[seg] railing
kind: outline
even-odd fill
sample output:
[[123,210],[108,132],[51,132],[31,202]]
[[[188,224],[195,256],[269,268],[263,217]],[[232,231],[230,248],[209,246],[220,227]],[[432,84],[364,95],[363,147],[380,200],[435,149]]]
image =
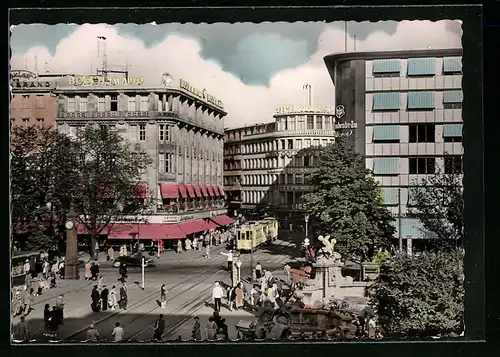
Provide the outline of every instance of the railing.
[[335,130],[311,129],[304,129],[300,130],[278,130],[270,132],[265,133],[247,134],[243,135],[242,140],[245,140],[246,138],[254,140],[255,139],[265,138],[272,137],[282,137],[289,136],[293,137],[298,136],[319,136],[334,137],[337,135]]

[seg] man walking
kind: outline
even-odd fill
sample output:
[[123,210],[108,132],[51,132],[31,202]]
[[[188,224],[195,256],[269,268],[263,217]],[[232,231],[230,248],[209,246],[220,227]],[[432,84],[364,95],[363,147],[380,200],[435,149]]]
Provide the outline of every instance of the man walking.
[[59,320],[61,325],[64,325],[64,307],[65,303],[64,300],[64,296],[65,295],[61,294],[57,297],[56,302],[56,306],[59,313]]
[[212,297],[214,301],[214,310],[216,311],[220,311],[221,307],[221,300],[223,296],[223,290],[219,283],[220,282],[216,282],[213,290]]
[[125,310],[127,310],[128,299],[126,287],[125,283],[124,282],[122,286],[120,289],[120,307]]
[[221,252],[221,254],[227,256],[227,270],[230,272],[232,272],[233,256],[232,249],[231,251],[230,249],[228,253]]
[[153,339],[156,341],[160,341],[162,340],[162,336],[164,332],[165,328],[165,321],[163,318],[163,314],[160,314],[158,320],[156,320],[154,328],[154,334]]

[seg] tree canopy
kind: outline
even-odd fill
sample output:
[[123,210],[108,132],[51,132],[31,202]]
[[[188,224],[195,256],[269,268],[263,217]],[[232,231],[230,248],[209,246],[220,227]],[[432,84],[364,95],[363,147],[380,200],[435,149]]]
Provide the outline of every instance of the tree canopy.
[[311,175],[311,182],[314,186],[313,192],[304,195],[304,201],[309,212],[319,223],[321,231],[330,235],[337,240],[336,250],[348,260],[359,256],[370,261],[376,253],[376,247],[389,247],[395,230],[392,224],[394,220],[389,210],[382,206],[382,201],[378,184],[371,175],[371,171],[366,168],[363,156],[356,153],[346,145],[345,141],[341,139],[337,142],[329,145],[322,150],[319,157],[319,164],[314,169]]

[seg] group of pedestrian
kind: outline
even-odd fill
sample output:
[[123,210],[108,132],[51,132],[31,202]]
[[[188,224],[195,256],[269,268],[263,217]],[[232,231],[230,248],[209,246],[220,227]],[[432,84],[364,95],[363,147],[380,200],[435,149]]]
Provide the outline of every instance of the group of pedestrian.
[[[228,327],[225,318],[221,317],[218,311],[214,311],[212,316],[210,316],[205,326],[205,332],[206,340],[213,341],[217,339],[218,335],[222,335],[226,339],[228,339]],[[199,341],[203,339],[200,321],[199,317],[195,315],[194,320],[194,324],[191,337],[195,340]]]
[[[227,289],[226,296],[228,309],[231,311],[233,308],[238,310],[244,307],[244,293],[245,293],[243,284],[239,281],[235,286]],[[215,283],[212,293],[212,297],[214,305],[214,311],[221,312],[222,300],[224,296],[224,290],[219,281]]]
[[98,284],[94,286],[91,293],[91,308],[93,312],[106,311],[109,309],[114,310],[118,308],[118,307],[126,310],[128,302],[127,290],[124,282],[119,291],[119,299],[118,299],[116,286],[113,285],[110,291],[104,284],[104,280],[102,276]]
[[[86,341],[98,341],[98,340],[100,336],[99,332],[96,327],[95,322],[89,326],[89,327],[86,332]],[[124,332],[123,328],[119,322],[116,322],[113,330],[111,334],[114,342],[118,342],[122,341],[124,336]]]
[[89,260],[85,265],[85,280],[91,280],[95,281],[98,279],[99,275],[100,263],[96,260]]

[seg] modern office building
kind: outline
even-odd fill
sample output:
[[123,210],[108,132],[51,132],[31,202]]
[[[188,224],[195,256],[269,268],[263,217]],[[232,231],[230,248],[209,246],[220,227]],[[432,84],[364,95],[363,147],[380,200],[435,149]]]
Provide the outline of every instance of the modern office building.
[[340,126],[336,124],[334,110],[330,107],[312,104],[311,85],[304,85],[304,104],[300,106],[288,105],[278,108],[271,123],[266,123],[225,130],[224,173],[224,186],[229,198],[229,207],[232,212],[236,211],[247,215],[253,212],[260,214],[266,213],[279,219],[282,225],[288,226],[289,223],[304,222],[303,194],[314,189],[309,183],[310,172],[319,160],[319,149],[335,141]]
[[366,164],[383,188],[384,202],[398,218],[396,224],[397,236],[407,240],[409,250],[415,238],[431,238],[431,234],[423,229],[421,222],[410,216],[409,211],[412,205],[414,186],[423,178],[434,173],[439,168],[448,173],[462,173],[462,95],[461,84],[462,78],[461,49],[428,49],[422,50],[342,53],[329,55],[323,58],[335,86],[335,104],[345,106],[345,115],[341,121],[354,121],[358,127],[351,139],[356,151],[366,156]]
[[[125,139],[134,144],[139,144],[152,159],[153,163],[143,175],[140,183],[143,193],[138,199],[146,199],[146,192],[151,193],[156,204],[153,211],[148,217],[123,217],[123,221],[116,222],[107,239],[130,239],[132,232],[138,232],[138,240],[162,240],[166,247],[173,246],[171,241],[231,223],[232,219],[226,216],[225,194],[222,187],[223,169],[223,119],[226,114],[221,101],[181,79],[176,81],[167,73],[162,80],[162,86],[152,87],[144,86],[142,78],[105,78],[98,76],[68,77],[60,81],[58,88],[54,92],[57,97],[57,130],[74,137],[80,128],[90,123],[107,126],[116,131]],[[86,234],[82,227],[79,233]],[[139,224],[146,220],[148,224]]]

